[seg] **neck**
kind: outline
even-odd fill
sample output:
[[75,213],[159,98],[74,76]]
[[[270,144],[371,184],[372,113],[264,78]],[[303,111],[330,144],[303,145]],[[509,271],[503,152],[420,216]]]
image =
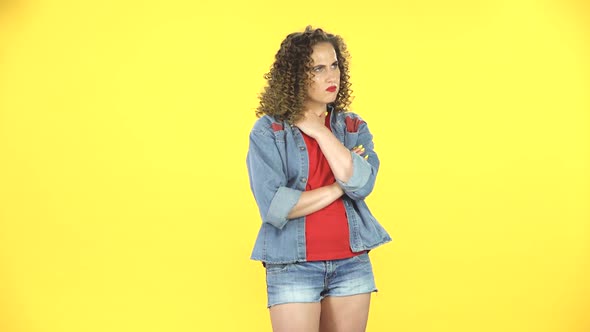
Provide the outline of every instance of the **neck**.
[[327,110],[327,104],[319,103],[307,103],[305,106],[306,111],[319,117],[323,115],[324,115]]

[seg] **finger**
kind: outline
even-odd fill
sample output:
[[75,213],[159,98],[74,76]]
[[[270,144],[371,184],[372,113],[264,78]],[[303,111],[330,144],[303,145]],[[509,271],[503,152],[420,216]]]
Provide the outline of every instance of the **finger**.
[[365,152],[365,148],[361,145],[357,146],[356,146],[351,149],[351,151],[352,151],[360,155],[364,153]]
[[353,152],[359,155],[360,156],[362,156],[365,152],[365,150],[361,149],[357,149],[355,150],[350,150]]

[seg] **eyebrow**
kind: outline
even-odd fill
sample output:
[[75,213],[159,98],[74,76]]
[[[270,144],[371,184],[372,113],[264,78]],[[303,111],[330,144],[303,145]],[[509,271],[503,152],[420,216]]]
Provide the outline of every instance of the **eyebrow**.
[[[315,69],[317,68],[318,69],[326,67],[326,65],[319,65],[312,67]],[[338,61],[334,61],[331,65],[336,64],[338,64]]]

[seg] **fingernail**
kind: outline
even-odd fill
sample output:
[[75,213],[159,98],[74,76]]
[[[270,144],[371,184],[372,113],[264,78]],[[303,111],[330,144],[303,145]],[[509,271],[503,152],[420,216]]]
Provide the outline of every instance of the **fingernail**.
[[363,158],[366,160],[367,160],[369,156],[367,155]]
[[362,144],[357,147],[359,148],[363,148],[363,145]]

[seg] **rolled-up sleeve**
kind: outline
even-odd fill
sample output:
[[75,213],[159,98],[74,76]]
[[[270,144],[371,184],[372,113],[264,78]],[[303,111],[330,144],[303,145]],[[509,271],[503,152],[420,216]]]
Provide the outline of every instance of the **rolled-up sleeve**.
[[371,166],[359,155],[357,153],[351,152],[353,168],[353,173],[349,180],[345,182],[341,181],[337,179],[338,183],[343,190],[348,192],[349,191],[353,192],[363,187],[367,182],[371,173]]
[[286,225],[289,219],[287,217],[289,213],[299,200],[303,191],[287,187],[287,181],[281,158],[276,146],[272,132],[256,131],[253,130],[250,134],[249,147],[247,157],[247,164],[251,189],[257,204],[262,221],[281,229]]
[[268,209],[265,220],[281,230],[288,221],[287,216],[299,200],[302,193],[302,191],[281,186],[276,191]]
[[[340,186],[347,195],[354,200],[363,200],[371,193],[374,187],[380,164],[377,154],[374,149],[373,137],[369,130],[367,125],[364,122],[359,126],[357,146],[362,144],[365,149],[365,153],[361,156],[356,153],[351,152],[353,163],[353,173],[351,177],[347,182],[337,181]],[[368,159],[364,159],[366,155]]]

